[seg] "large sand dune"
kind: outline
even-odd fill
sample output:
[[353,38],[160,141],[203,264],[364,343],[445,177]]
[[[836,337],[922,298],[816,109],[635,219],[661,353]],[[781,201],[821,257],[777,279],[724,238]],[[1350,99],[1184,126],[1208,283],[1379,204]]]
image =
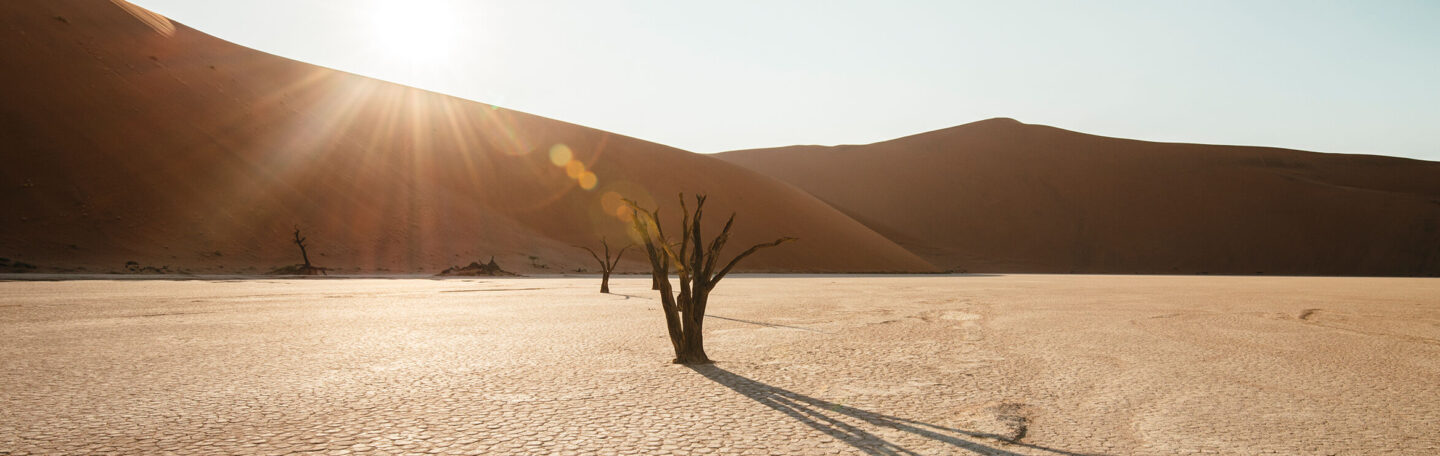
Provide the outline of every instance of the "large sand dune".
[[[293,225],[302,226],[317,264],[345,271],[429,272],[495,255],[505,268],[522,272],[594,269],[588,255],[571,244],[596,244],[600,236],[623,240],[624,224],[614,215],[621,195],[661,206],[678,219],[677,192],[711,193],[709,220],[717,227],[731,210],[739,212],[734,245],[796,235],[802,241],[759,254],[745,265],[755,271],[929,271],[930,264],[802,191],[723,161],[640,140],[284,59],[222,41],[123,2],[59,0],[0,2],[0,57],[8,66],[0,75],[0,145],[4,158],[0,196],[0,256],[52,268],[121,269],[126,261],[177,271],[257,271],[298,262],[298,253],[287,240]],[[622,269],[639,269],[639,256],[632,256]],[[566,167],[566,150],[575,162]]]
[[1145,142],[1089,135],[1006,119],[994,119],[869,145],[828,147],[804,146],[730,152],[718,156],[803,188],[946,270],[1033,272],[1423,275],[1440,275],[1440,163],[1379,156],[1328,154],[1269,148]]

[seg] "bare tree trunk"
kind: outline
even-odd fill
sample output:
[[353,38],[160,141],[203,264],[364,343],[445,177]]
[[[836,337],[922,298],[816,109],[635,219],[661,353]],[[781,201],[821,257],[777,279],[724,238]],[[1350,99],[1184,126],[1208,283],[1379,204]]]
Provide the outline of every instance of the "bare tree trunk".
[[[643,210],[633,201],[625,200],[632,210],[632,228],[640,235],[652,267],[652,289],[660,291],[661,303],[675,356],[674,362],[681,364],[707,364],[712,362],[704,350],[703,333],[703,322],[710,292],[742,259],[761,249],[776,246],[795,239],[787,237],[771,242],[753,246],[731,260],[717,272],[719,253],[727,242],[734,219],[733,213],[721,233],[705,247],[701,230],[701,221],[705,196],[696,196],[696,205],[693,213],[689,212],[682,193],[680,200],[682,211],[681,236],[678,245],[666,237],[659,222],[658,210],[653,211]],[[680,286],[679,294],[675,294],[668,279],[670,264],[675,264]]]
[[595,260],[599,263],[602,275],[602,282],[600,292],[606,294],[610,293],[608,282],[613,271],[622,257],[624,253],[632,245],[627,245],[618,251],[612,262],[610,255],[610,250],[608,246],[608,242],[602,236],[602,245],[604,249],[604,260],[593,250],[587,247],[579,246],[575,246],[585,250],[590,253]]
[[708,364],[712,363],[704,349],[703,336],[703,316],[695,312],[691,312],[686,315],[685,326],[683,330],[684,343],[676,354],[675,364]]
[[301,237],[299,228],[296,226],[294,233],[294,241],[301,251],[304,267],[308,269],[312,268],[312,264],[308,258],[308,254],[304,243],[308,238]]
[[679,363],[679,356],[684,350],[683,341],[684,339],[679,308],[672,294],[671,293],[672,289],[668,280],[664,280],[660,282],[662,298],[661,306],[665,316],[667,327],[667,331],[673,348],[677,355],[675,362]]
[[294,232],[294,238],[293,242],[298,246],[302,253],[303,265],[300,272],[305,275],[313,275],[317,273],[328,275],[325,268],[314,267],[308,258],[305,242],[308,238],[302,237],[297,225]]

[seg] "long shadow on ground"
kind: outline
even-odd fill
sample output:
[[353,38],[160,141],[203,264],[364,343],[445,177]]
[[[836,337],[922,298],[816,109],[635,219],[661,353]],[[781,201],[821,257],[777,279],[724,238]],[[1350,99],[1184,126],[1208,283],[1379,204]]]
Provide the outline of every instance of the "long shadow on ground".
[[[978,454],[1019,456],[1020,454],[978,442],[973,439],[1008,440],[1005,436],[951,428],[844,406],[804,395],[746,378],[713,365],[693,365],[687,367],[708,378],[768,407],[780,412],[812,428],[830,435],[868,454],[875,455],[918,455],[922,454],[884,439],[841,418],[846,417],[876,426],[900,430]],[[1012,441],[1011,445],[1067,456],[1084,456],[1083,454]]]
[[778,328],[792,329],[812,332],[823,333],[823,331],[808,328],[786,325],[769,323],[765,322],[740,319],[720,316],[711,314],[705,317],[738,322],[767,327]]

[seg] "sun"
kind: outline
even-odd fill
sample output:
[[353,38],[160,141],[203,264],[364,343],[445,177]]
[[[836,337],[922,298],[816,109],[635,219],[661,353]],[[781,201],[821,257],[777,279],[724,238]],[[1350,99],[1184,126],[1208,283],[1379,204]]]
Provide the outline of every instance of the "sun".
[[373,38],[375,47],[383,53],[381,57],[409,64],[433,64],[449,58],[458,49],[461,26],[459,3],[451,0],[370,0],[368,13],[372,28],[370,34]]

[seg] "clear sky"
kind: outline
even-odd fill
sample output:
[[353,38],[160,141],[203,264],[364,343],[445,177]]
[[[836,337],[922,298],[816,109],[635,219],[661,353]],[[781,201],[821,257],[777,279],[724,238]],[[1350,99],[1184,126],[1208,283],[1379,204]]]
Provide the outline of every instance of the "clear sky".
[[1366,153],[1440,159],[1440,1],[1217,1],[842,1],[404,0],[132,0],[138,4],[221,38],[283,56],[701,152],[801,144],[864,144],[998,116],[1091,133],[1148,140],[1276,146],[1327,152]]

